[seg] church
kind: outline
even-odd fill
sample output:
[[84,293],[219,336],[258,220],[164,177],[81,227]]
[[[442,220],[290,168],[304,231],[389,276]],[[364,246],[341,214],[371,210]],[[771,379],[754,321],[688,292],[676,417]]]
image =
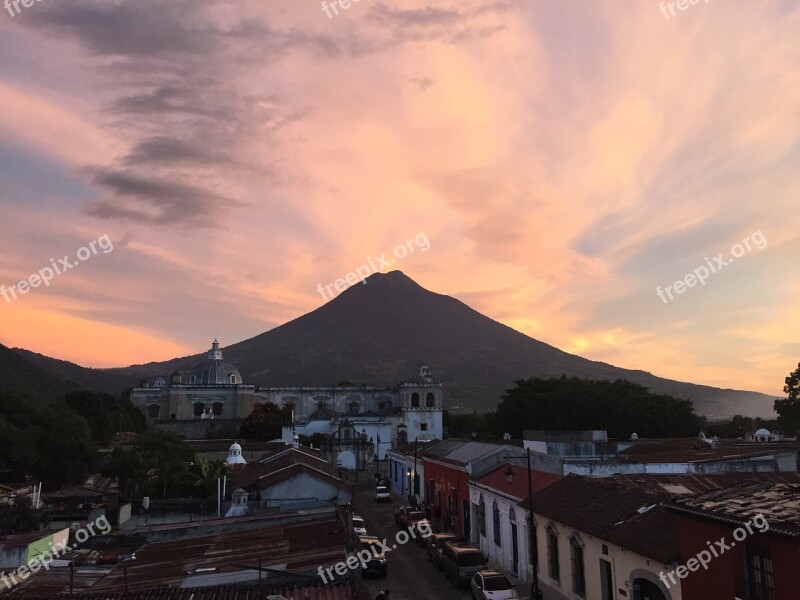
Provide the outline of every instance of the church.
[[186,379],[179,371],[172,374],[168,381],[161,376],[151,384],[145,381],[131,391],[132,402],[144,413],[151,428],[176,430],[192,438],[194,432],[212,430],[213,426],[223,420],[236,426],[260,403],[274,403],[290,416],[283,432],[284,442],[293,443],[295,436],[319,434],[338,437],[344,442],[357,438],[366,439],[374,443],[374,453],[382,460],[393,442],[442,439],[443,385],[433,377],[427,365],[422,365],[417,375],[395,386],[385,387],[354,385],[323,387],[263,387],[245,383],[235,365],[225,360],[218,341],[214,340],[205,359],[194,367]]

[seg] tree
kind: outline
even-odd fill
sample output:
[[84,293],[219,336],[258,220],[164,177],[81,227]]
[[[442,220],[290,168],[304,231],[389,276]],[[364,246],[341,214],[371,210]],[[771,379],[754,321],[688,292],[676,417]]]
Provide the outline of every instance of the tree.
[[281,438],[282,428],[285,421],[285,414],[276,404],[269,402],[256,405],[254,409],[250,415],[244,419],[240,431],[240,435],[244,438],[261,441],[268,441]]
[[214,496],[216,493],[217,481],[221,478],[230,474],[227,464],[222,460],[208,460],[196,454],[190,473],[194,480],[194,487],[198,488],[201,498],[205,499]]
[[46,516],[43,510],[34,508],[29,497],[18,497],[9,502],[0,504],[0,535],[4,536],[35,531],[39,530],[46,520]]
[[781,428],[789,435],[794,435],[800,431],[800,362],[797,368],[786,377],[783,391],[787,394],[787,398],[783,399],[775,399],[774,408],[778,415],[778,422]]
[[119,482],[121,494],[130,500],[137,500],[146,495],[160,498],[179,497],[190,492],[193,482],[188,469],[193,462],[194,454],[190,446],[177,434],[170,432],[146,432],[138,435],[129,448],[118,448],[114,450],[111,460],[105,471],[107,475],[116,477]]
[[0,468],[11,474],[14,478],[22,479],[30,475],[41,481],[45,489],[56,489],[64,485],[82,483],[95,464],[96,454],[90,428],[86,420],[62,402],[46,404],[23,392],[1,391],[0,396]]
[[654,394],[644,387],[625,380],[607,381],[587,380],[563,377],[545,380],[537,378],[517,381],[516,386],[506,392],[494,415],[489,417],[494,421],[492,428],[496,436],[507,433],[520,438],[525,429],[546,430],[607,430],[610,437],[628,438],[633,432],[645,437],[687,437],[697,435],[706,420],[695,414],[692,401],[674,398],[663,394]]
[[90,426],[93,438],[100,443],[109,443],[118,431],[142,432],[146,427],[146,421],[141,411],[135,407],[129,398],[117,397],[102,392],[84,391],[67,393],[63,401],[66,405],[86,419]]

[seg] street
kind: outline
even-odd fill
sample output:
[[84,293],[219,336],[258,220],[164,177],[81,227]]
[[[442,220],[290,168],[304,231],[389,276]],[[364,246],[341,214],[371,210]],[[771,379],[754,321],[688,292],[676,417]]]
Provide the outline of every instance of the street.
[[[469,599],[471,595],[468,588],[456,589],[451,580],[445,578],[443,573],[436,570],[428,558],[426,549],[420,547],[413,539],[403,545],[399,545],[386,555],[388,566],[388,574],[386,578],[366,577],[362,580],[369,590],[373,598],[383,589],[390,589],[390,600],[424,600],[428,599],[457,600]],[[358,486],[355,491],[354,512],[365,519],[368,533],[382,539],[386,538],[388,547],[394,546],[397,541],[396,536],[399,530],[395,525],[394,508],[404,501],[393,496],[393,501],[388,503],[376,503],[374,499],[374,486]]]

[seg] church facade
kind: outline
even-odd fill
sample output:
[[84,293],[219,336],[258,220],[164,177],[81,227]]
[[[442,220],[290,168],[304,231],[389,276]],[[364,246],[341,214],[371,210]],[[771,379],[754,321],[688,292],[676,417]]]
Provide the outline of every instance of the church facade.
[[442,383],[434,379],[429,368],[422,364],[417,375],[395,386],[383,387],[350,385],[326,387],[262,387],[244,383],[236,366],[224,359],[219,343],[215,340],[205,359],[196,366],[186,378],[180,373],[173,373],[169,381],[159,377],[151,385],[144,381],[130,393],[132,401],[145,415],[150,426],[167,426],[193,420],[241,420],[248,416],[257,404],[272,402],[291,416],[283,432],[283,440],[291,444],[298,435],[325,434],[347,441],[356,437],[374,443],[374,453],[383,460],[393,441],[442,439],[443,391]]

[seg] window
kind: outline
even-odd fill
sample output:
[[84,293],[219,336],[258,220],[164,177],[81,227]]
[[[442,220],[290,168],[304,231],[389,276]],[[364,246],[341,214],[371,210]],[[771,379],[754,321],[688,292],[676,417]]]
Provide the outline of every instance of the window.
[[235,384],[236,382],[236,376],[233,374],[231,374],[230,377],[230,382],[231,384]]
[[411,407],[414,408],[419,408],[420,404],[420,399],[419,394],[415,392],[411,396]]
[[147,407],[148,417],[151,418],[158,419],[160,415],[160,406],[157,404],[152,404]]
[[426,394],[426,407],[429,408],[434,408],[435,406],[435,395],[430,392]]
[[560,581],[560,569],[558,547],[558,534],[552,526],[547,529],[548,570],[548,573],[551,579],[555,581]]
[[570,541],[572,568],[572,589],[575,594],[581,597],[585,597],[586,593],[585,576],[584,557],[583,546],[577,536],[572,536]]
[[221,402],[215,402],[212,404],[212,408],[214,416],[222,416],[224,404]]
[[428,431],[428,424],[426,423],[422,423],[420,426],[420,430],[423,431]]
[[755,548],[748,546],[746,550],[746,572],[747,584],[749,592],[748,597],[754,600],[775,600],[774,574],[773,565],[769,551],[764,549]]
[[479,530],[481,535],[486,536],[486,508],[484,500],[482,496],[480,497],[479,512]]
[[198,402],[193,404],[193,413],[194,417],[202,417],[202,416],[204,412],[204,404],[202,403]]
[[500,516],[500,512],[496,502],[496,500],[493,504],[493,533],[494,541],[497,546],[501,546],[501,533]]

